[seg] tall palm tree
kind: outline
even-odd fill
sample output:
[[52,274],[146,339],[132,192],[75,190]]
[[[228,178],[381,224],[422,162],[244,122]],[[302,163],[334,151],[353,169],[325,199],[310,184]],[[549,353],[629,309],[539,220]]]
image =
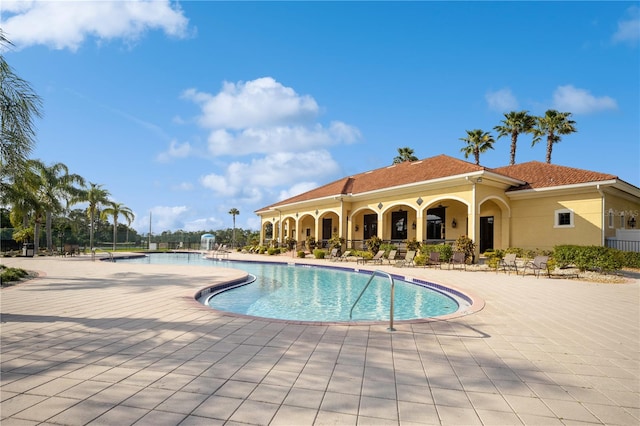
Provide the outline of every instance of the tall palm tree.
[[494,139],[491,134],[480,129],[476,129],[472,130],[466,130],[467,136],[466,138],[460,138],[460,140],[464,141],[468,144],[460,151],[464,153],[465,158],[469,158],[470,154],[474,156],[476,165],[480,165],[479,159],[481,154],[493,148]]
[[[48,167],[38,161],[30,160],[34,167],[40,182],[38,191],[45,208],[45,225],[47,241],[47,249],[53,250],[52,215],[61,212],[68,206],[69,199],[81,190],[73,185],[76,184],[84,185],[84,179],[80,176],[76,174],[69,174],[67,165],[60,163],[56,163]],[[65,200],[65,205],[62,204]]]
[[534,131],[534,138],[532,144],[532,146],[539,142],[542,136],[546,135],[547,142],[546,155],[546,163],[551,163],[551,157],[553,144],[558,143],[561,139],[559,135],[565,135],[577,132],[576,123],[570,119],[571,113],[567,112],[559,112],[556,110],[547,110],[544,116],[540,117],[537,117],[537,122]]
[[228,212],[233,218],[233,225],[232,242],[232,246],[236,247],[235,246],[235,236],[236,226],[235,217],[240,214],[240,212],[237,208],[233,208]]
[[96,213],[98,212],[100,206],[109,202],[108,198],[110,194],[107,190],[102,188],[102,185],[89,182],[90,186],[79,193],[70,201],[70,204],[85,202],[90,203],[86,211],[90,221],[90,250],[93,250],[93,243],[95,220]]
[[121,214],[129,224],[133,220],[134,216],[133,212],[127,207],[122,204],[111,201],[108,203],[108,207],[102,210],[101,215],[101,219],[106,220],[109,216],[113,216],[113,251],[117,250],[116,249],[118,218]]
[[510,166],[515,164],[516,147],[519,134],[526,133],[532,133],[536,123],[536,118],[528,113],[525,109],[524,111],[513,111],[504,114],[505,119],[501,121],[502,124],[494,127],[494,130],[498,132],[498,139],[505,136],[510,135],[511,137],[510,160]]
[[[0,55],[0,195],[4,196],[5,189],[15,177],[20,177],[24,172],[28,156],[35,145],[35,137],[34,118],[41,117],[42,100],[34,91],[28,82],[19,77],[8,64],[3,55]],[[0,49],[9,47],[13,44],[5,38],[4,33],[0,28]]]
[[414,154],[414,150],[408,147],[404,147],[402,148],[398,148],[397,150],[399,155],[394,158],[393,160],[393,164],[397,164],[408,161],[410,162],[415,161],[419,160],[418,159]]

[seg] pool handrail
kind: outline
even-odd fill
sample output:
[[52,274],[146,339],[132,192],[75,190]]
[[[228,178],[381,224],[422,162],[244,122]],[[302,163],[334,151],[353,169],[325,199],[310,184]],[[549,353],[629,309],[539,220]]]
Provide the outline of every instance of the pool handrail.
[[100,248],[94,248],[91,250],[92,256],[92,261],[95,261],[96,255],[96,251],[99,250],[108,254],[110,263],[111,262],[114,262],[114,258],[112,252],[107,251]]
[[391,283],[390,290],[390,323],[388,329],[390,331],[396,331],[393,327],[394,313],[394,282],[393,278],[391,274],[387,272],[379,270],[374,270],[371,276],[367,283],[362,290],[352,306],[350,312],[349,318],[351,321],[352,317],[353,310],[368,287],[377,274],[383,275],[388,277]]

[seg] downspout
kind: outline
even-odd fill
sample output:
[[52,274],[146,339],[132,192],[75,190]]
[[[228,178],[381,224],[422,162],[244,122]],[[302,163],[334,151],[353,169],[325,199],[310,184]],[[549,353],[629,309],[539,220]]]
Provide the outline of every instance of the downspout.
[[605,196],[601,188],[600,184],[596,184],[596,188],[601,197],[601,246],[605,247]]

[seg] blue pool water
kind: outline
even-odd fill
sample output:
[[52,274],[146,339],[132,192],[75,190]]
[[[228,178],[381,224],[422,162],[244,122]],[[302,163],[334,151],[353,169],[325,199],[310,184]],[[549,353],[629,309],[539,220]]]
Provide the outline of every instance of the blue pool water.
[[[336,268],[307,266],[268,262],[250,262],[204,259],[201,254],[169,253],[152,255],[142,258],[121,260],[117,262],[159,264],[205,265],[243,270],[257,277],[255,282],[220,292],[205,300],[209,306],[219,310],[261,317],[301,321],[350,321],[349,315],[353,304],[371,276],[370,273],[349,271]],[[406,320],[440,316],[456,312],[464,301],[424,282],[407,282],[394,277],[394,320]],[[353,310],[352,321],[388,321],[390,316],[390,280],[386,277],[377,275]]]

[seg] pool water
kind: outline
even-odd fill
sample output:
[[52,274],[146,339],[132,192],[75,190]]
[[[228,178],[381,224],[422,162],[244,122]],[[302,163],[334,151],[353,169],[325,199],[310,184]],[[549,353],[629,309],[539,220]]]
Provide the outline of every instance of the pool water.
[[[199,254],[173,253],[169,254],[155,254],[142,258],[121,260],[117,262],[157,264],[205,265],[243,270],[257,277],[253,283],[221,291],[206,300],[207,305],[218,310],[261,317],[302,321],[337,322],[350,321],[350,311],[358,296],[371,277],[370,273],[348,271],[343,269],[268,262],[252,262],[206,259]],[[412,283],[394,278],[394,320],[408,320],[446,315],[456,312],[460,305],[454,296],[432,288],[426,283]],[[352,321],[388,321],[390,316],[390,282],[387,276],[376,275],[352,312]]]

